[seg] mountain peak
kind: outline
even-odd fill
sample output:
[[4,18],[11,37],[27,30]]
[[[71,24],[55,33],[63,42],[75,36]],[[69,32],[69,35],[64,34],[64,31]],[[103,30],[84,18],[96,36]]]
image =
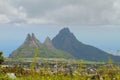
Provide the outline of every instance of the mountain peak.
[[57,34],[55,38],[53,38],[52,42],[55,47],[59,49],[61,45],[63,49],[63,47],[65,47],[65,45],[63,46],[62,44],[66,43],[64,44],[71,44],[73,42],[78,42],[78,41],[74,35],[74,34],[70,32],[69,28],[62,28],[64,29],[60,30],[59,34]]
[[[107,61],[108,53],[104,51],[93,46],[89,45],[83,43],[78,40],[77,39],[74,35],[73,32],[72,34],[68,28],[64,28],[58,33],[60,34],[58,34],[53,38],[52,42],[55,48],[62,50],[63,50],[72,54],[75,58],[87,60],[94,61]],[[117,59],[113,58],[115,57],[111,55],[111,57],[113,57],[112,59],[117,61]]]
[[47,40],[51,41],[50,37],[47,36],[46,39]]
[[40,43],[36,37],[35,37],[34,33],[30,34],[31,33],[28,33],[26,39],[22,45],[21,47],[31,46],[32,47],[37,47],[41,45],[41,41]]
[[33,32],[31,37],[33,38],[31,39],[36,39],[35,35],[34,34]]
[[26,39],[27,40],[33,40],[37,39],[34,33],[30,34],[31,33],[28,33]]
[[31,36],[28,32],[27,37],[31,37]]
[[69,39],[67,38],[72,39],[76,39],[76,38],[73,33],[68,29],[70,28],[64,28],[61,30],[60,31],[58,35],[60,36],[61,35],[63,37]]
[[47,36],[45,40],[44,45],[45,45],[50,48],[53,48],[53,45],[51,39]]
[[63,34],[67,33],[65,34],[70,33],[71,33],[69,29],[70,28],[62,28],[64,29],[60,30],[60,33],[65,33]]
[[32,38],[30,34],[28,32],[26,39],[27,40],[31,40]]

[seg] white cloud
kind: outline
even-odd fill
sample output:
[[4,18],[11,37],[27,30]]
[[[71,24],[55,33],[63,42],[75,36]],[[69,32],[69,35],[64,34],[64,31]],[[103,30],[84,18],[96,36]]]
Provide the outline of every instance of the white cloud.
[[22,23],[29,24],[66,24],[64,25],[73,24],[120,24],[120,1],[118,0],[56,0],[20,0],[0,0],[0,13],[3,18],[1,18],[0,23],[13,23],[18,24]]
[[6,15],[2,14],[0,14],[0,23],[2,24],[10,22],[10,21]]
[[13,21],[13,23],[20,20],[24,20],[24,19],[26,16],[24,12],[22,12],[22,11],[19,7],[15,7],[8,2],[8,0],[0,0],[0,11],[1,17],[0,24],[1,22],[4,23],[12,23]]

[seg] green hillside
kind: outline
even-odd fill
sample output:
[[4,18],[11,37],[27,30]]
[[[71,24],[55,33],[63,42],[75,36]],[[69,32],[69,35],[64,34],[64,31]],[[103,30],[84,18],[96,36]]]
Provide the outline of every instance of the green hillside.
[[31,34],[33,35],[28,34],[26,39],[22,45],[11,53],[9,56],[9,58],[33,58],[34,57],[36,48],[38,48],[37,57],[42,58],[64,58],[68,59],[69,58],[73,58],[73,56],[67,52],[65,52],[61,50],[59,50],[55,48],[54,47],[52,44],[52,43],[49,37],[47,37],[44,43],[42,43],[37,39],[33,33]]

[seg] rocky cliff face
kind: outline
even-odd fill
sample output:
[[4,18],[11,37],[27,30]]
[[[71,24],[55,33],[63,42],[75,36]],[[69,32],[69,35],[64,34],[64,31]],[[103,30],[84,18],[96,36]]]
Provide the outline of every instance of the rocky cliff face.
[[35,36],[33,32],[32,35],[28,34],[24,42],[21,46],[21,48],[24,47],[38,47],[42,44],[41,43]]
[[53,38],[52,42],[54,46],[58,49],[60,49],[68,52],[75,57],[79,59],[83,59],[93,61],[107,61],[109,56],[114,60],[117,61],[119,60],[120,62],[120,59],[112,55],[108,54],[108,53],[93,46],[84,44],[76,39],[76,38],[73,33],[72,34],[68,28],[66,28],[62,29],[59,33],[60,34],[55,35],[57,36]]

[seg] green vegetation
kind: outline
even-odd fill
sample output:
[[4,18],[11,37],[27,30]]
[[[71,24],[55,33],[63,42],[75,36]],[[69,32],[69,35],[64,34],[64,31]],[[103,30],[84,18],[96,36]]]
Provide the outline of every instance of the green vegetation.
[[3,61],[4,63],[4,57],[2,56],[3,52],[0,51],[0,63],[1,65]]
[[[6,62],[7,63],[8,63],[7,67],[2,67],[4,66],[3,64],[0,68],[0,80],[120,80],[120,65],[115,63],[113,63],[112,59],[117,57],[109,56],[109,59],[107,63],[105,62],[90,62],[93,61],[99,60],[102,61],[106,61],[107,59],[108,55],[103,53],[99,50],[96,47],[95,50],[92,49],[94,49],[94,47],[88,46],[87,50],[90,53],[91,50],[93,50],[94,52],[94,54],[90,54],[89,55],[85,54],[84,53],[82,57],[81,55],[78,56],[76,52],[76,56],[84,60],[74,60],[74,57],[69,53],[56,49],[52,44],[51,40],[48,38],[46,39],[44,43],[40,43],[35,37],[33,33],[32,36],[29,33],[24,43],[16,50],[12,52]],[[69,45],[65,47],[67,47],[71,50],[73,49],[77,51],[78,52],[80,52],[85,49],[83,45],[80,51],[80,49],[81,45],[80,45],[76,46],[76,45],[70,45],[72,46],[71,48],[69,44],[73,43],[74,40],[72,39],[70,43],[65,45]],[[4,59],[1,51],[0,55],[0,59],[1,63],[0,64],[4,61]],[[12,76],[15,76],[13,75],[14,73],[16,77],[12,78],[8,75],[12,73],[13,73]],[[99,53],[100,53],[99,55],[95,56],[97,51],[100,51]],[[70,40],[70,38],[67,42],[65,38],[65,40],[67,44]],[[88,59],[89,59],[89,61],[85,61]],[[77,39],[74,37],[73,35],[74,39]],[[83,44],[78,41],[77,42]],[[76,42],[73,44],[77,44]],[[86,44],[85,47],[87,46]],[[93,59],[95,60],[90,60]],[[105,58],[106,60],[104,60]],[[27,67],[26,65],[27,63]],[[91,56],[93,57],[90,57]],[[94,59],[95,58],[97,59]]]
[[35,36],[36,35],[32,34],[32,37],[29,33],[24,43],[17,49],[12,52],[9,57],[12,58],[18,58],[16,59],[21,58],[33,58],[34,56],[34,52],[37,47],[38,49],[38,57],[41,58],[66,58],[67,59],[72,58],[73,59],[74,58],[70,53],[56,49],[52,44],[51,39],[50,41],[49,37],[47,37],[44,43],[39,42]]
[[[39,50],[38,55],[39,58],[68,58],[66,59],[70,58],[72,59],[75,58],[68,53],[57,49],[52,49],[52,50],[48,48],[45,46],[41,46],[40,48],[38,47]],[[34,56],[34,52],[36,48],[37,47],[29,48],[31,47],[28,48],[24,48],[20,49],[22,48],[18,49],[11,54],[13,55],[9,57],[14,58],[33,58]]]
[[[43,67],[40,65],[38,69],[29,68],[29,69],[21,67],[22,66],[17,66],[9,67],[1,68],[0,71],[0,80],[120,80],[120,66],[118,65],[113,65],[112,61],[110,59],[109,61],[111,62],[107,62],[110,64],[105,65],[107,64],[98,65],[94,73],[90,73],[90,71],[85,68],[87,65],[85,65],[81,62],[77,62],[77,67],[75,68],[73,68],[69,66],[66,65],[69,65],[67,64],[72,65],[71,63],[62,63],[62,65],[60,66],[54,67],[54,71],[51,71],[51,68],[47,63],[46,61],[46,65],[47,66]],[[16,77],[17,78],[13,79],[9,78],[6,74],[9,73],[15,73]],[[59,65],[57,62],[56,65]],[[95,66],[94,64],[91,66]],[[95,67],[91,68],[94,69],[94,68]]]

